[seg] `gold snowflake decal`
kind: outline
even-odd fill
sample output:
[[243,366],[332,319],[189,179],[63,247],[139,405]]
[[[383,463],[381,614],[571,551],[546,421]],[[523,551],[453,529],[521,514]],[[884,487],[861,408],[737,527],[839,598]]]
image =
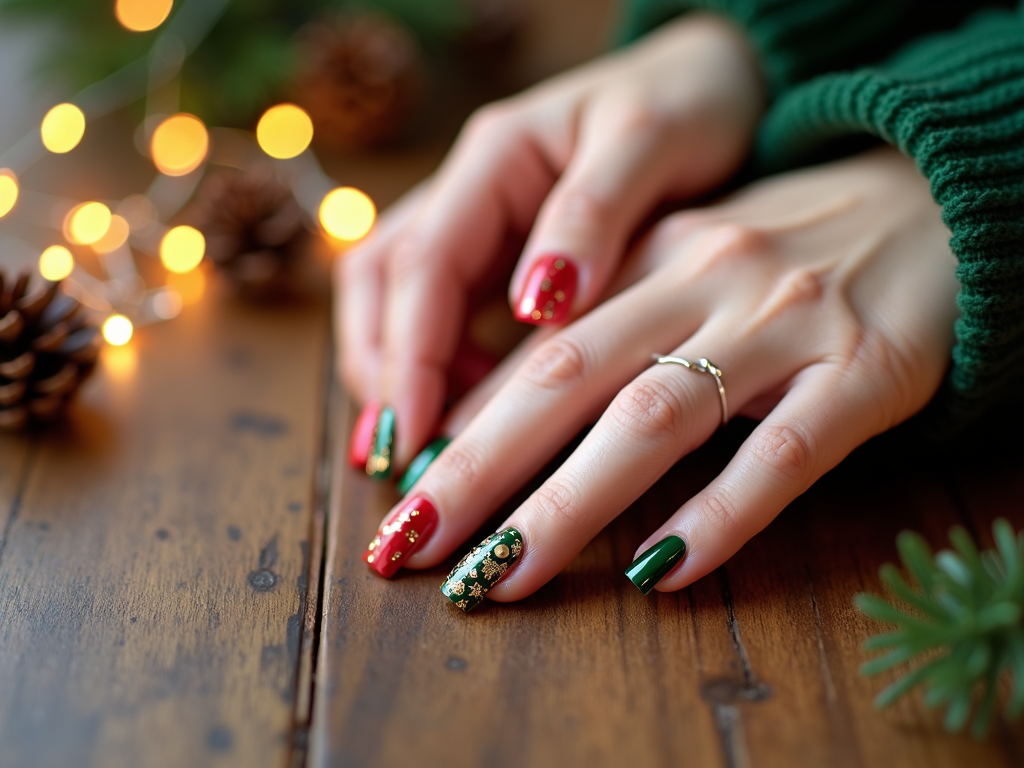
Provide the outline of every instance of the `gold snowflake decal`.
[[406,536],[410,543],[415,543],[420,534],[414,530],[410,530],[406,532]]
[[523,548],[523,544],[521,540],[516,540],[511,546],[511,550],[513,558],[518,558],[521,553]]
[[470,587],[469,596],[475,598],[482,598],[484,591],[482,586],[478,581]]
[[467,601],[465,599],[458,601],[456,604],[457,607],[464,610],[466,609],[468,605]]
[[497,563],[486,556],[482,564],[484,578],[490,581],[494,581],[502,576],[508,567],[506,563]]
[[448,588],[450,592],[456,595],[462,595],[465,590],[465,586],[464,582],[460,581],[454,581],[449,584]]
[[469,571],[469,576],[474,579],[478,578],[478,572],[476,568],[474,568]]

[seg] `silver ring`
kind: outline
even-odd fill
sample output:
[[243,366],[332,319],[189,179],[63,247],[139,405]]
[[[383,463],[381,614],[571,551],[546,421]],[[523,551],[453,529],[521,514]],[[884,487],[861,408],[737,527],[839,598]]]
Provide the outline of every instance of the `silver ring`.
[[666,356],[655,354],[651,356],[658,364],[676,364],[697,372],[709,374],[714,377],[717,387],[720,399],[722,419],[721,417],[721,425],[727,424],[729,417],[727,398],[722,378],[722,371],[713,364],[706,358],[701,358],[695,362],[680,357]]

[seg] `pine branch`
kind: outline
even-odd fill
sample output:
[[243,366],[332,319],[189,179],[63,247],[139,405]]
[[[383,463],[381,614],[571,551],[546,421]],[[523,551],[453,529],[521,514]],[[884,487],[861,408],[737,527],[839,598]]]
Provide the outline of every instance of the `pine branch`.
[[905,531],[897,537],[897,549],[910,582],[890,563],[880,568],[880,577],[895,603],[870,594],[857,594],[854,602],[866,616],[895,626],[897,630],[867,639],[865,650],[886,650],[885,654],[864,663],[861,674],[874,675],[925,655],[929,658],[880,693],[875,706],[887,707],[918,686],[923,686],[926,706],[946,706],[945,729],[960,732],[974,716],[970,732],[979,739],[987,733],[996,708],[999,679],[1008,674],[1013,680],[1004,716],[1014,720],[1024,712],[1024,534],[1015,534],[1008,522],[1001,519],[992,523],[996,549],[979,552],[968,533],[960,527],[950,530],[951,549],[933,554],[921,535]]

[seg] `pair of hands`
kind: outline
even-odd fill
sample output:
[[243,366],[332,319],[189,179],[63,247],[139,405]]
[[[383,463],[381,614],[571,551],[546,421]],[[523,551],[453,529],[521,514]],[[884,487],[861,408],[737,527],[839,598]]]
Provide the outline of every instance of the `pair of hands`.
[[949,362],[957,287],[948,235],[926,183],[909,161],[890,149],[765,180],[712,207],[668,215],[630,250],[630,240],[658,202],[705,193],[731,176],[744,158],[764,101],[756,65],[740,34],[714,17],[694,16],[669,26],[638,46],[481,112],[469,125],[438,175],[385,216],[373,241],[339,262],[339,318],[344,379],[358,398],[382,400],[394,409],[398,426],[392,460],[401,470],[439,427],[447,377],[475,291],[498,269],[508,234],[530,233],[508,290],[518,311],[535,265],[550,253],[571,261],[579,274],[567,313],[572,323],[539,329],[447,415],[440,431],[455,438],[417,482],[411,494],[430,501],[438,521],[401,563],[424,569],[440,563],[588,423],[601,416],[577,450],[508,520],[526,542],[523,558],[487,595],[502,602],[526,597],[563,569],[604,526],[648,489],[669,467],[708,438],[722,421],[714,379],[674,366],[651,366],[652,352],[711,359],[722,371],[731,413],[762,420],[718,478],[673,515],[639,550],[674,534],[687,543],[686,558],[657,584],[662,591],[681,588],[720,565],[799,494],[865,440],[911,416],[932,397]]

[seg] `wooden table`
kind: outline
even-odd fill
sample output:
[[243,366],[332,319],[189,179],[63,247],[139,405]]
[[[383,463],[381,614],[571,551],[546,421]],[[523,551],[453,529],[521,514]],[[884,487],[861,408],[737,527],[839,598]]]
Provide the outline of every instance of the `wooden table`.
[[[1000,724],[986,742],[948,735],[915,696],[880,714],[870,700],[890,679],[859,678],[862,640],[880,630],[851,606],[854,593],[879,590],[877,569],[896,555],[892,539],[901,528],[917,529],[939,546],[951,524],[965,525],[988,545],[991,520],[1001,515],[1024,527],[1024,478],[1020,456],[987,467],[880,446],[857,454],[792,506],[723,568],[678,594],[643,597],[621,576],[636,547],[655,526],[722,467],[748,427],[735,423],[675,469],[588,547],[567,570],[529,600],[462,616],[436,589],[451,564],[384,582],[367,571],[359,556],[397,494],[348,469],[343,458],[355,408],[333,380],[327,293],[290,306],[254,307],[232,299],[214,284],[205,297],[174,322],[144,330],[127,350],[109,349],[66,424],[41,434],[0,437],[0,767],[361,766],[611,766],[1010,766],[1024,763],[1024,731]],[[342,164],[335,175],[386,202],[434,167],[442,147]]]

